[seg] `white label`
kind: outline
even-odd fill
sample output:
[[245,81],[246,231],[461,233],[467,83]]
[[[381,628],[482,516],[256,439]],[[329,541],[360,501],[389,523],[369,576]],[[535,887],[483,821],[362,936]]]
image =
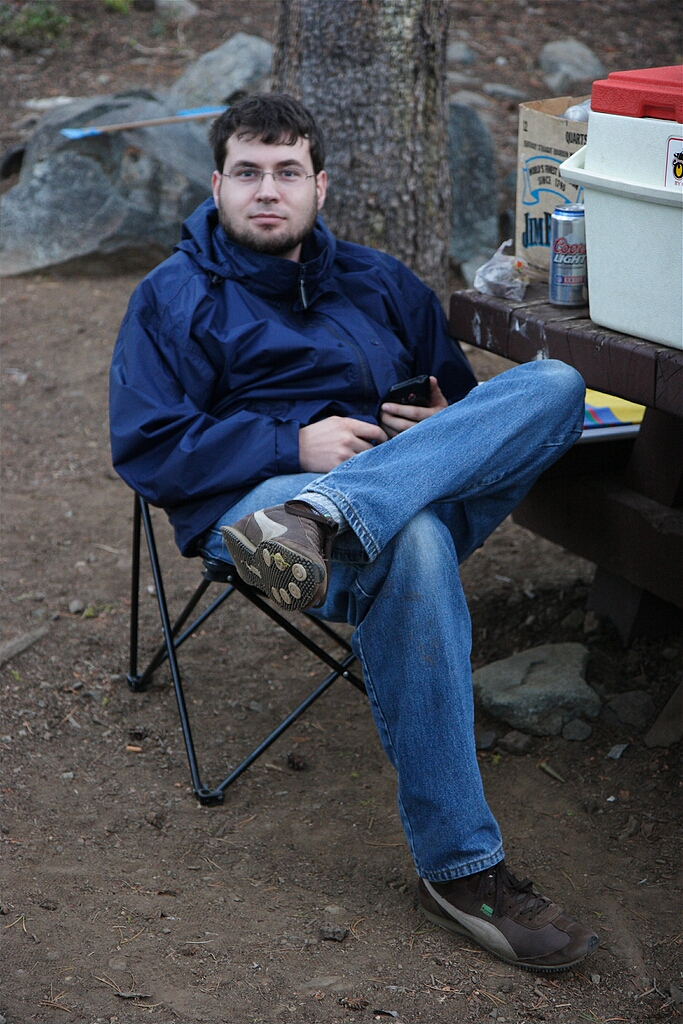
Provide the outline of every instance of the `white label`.
[[665,187],[673,189],[678,188],[683,188],[683,138],[679,137],[671,137],[668,139],[666,160],[665,179]]

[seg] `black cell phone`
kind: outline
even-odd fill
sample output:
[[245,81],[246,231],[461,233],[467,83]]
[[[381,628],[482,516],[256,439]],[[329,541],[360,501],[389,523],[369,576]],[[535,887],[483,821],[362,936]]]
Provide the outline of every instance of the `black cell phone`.
[[396,404],[429,407],[431,391],[429,375],[421,375],[396,384],[391,387],[382,401]]

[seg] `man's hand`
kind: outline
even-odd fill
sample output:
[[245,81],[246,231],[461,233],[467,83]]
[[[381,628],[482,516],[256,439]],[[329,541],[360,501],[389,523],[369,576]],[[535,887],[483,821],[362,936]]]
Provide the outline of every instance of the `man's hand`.
[[382,443],[388,439],[387,433],[379,426],[349,417],[332,416],[299,429],[299,460],[302,472],[328,472],[357,453],[372,448],[374,443]]
[[380,421],[389,438],[393,437],[419,422],[428,418],[449,405],[439,387],[437,380],[434,376],[430,376],[430,403],[429,407],[385,403],[381,406]]

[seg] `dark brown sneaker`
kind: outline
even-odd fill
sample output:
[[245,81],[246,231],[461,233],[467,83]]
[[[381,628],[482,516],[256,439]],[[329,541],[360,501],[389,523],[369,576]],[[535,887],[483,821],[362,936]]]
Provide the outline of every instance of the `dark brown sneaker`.
[[293,610],[322,605],[327,592],[330,552],[338,527],[334,520],[323,515],[303,501],[297,500],[258,511],[245,517],[232,525],[221,527],[223,539],[241,578],[279,604]]
[[599,938],[592,930],[568,915],[551,900],[537,892],[530,880],[519,881],[507,870],[504,860],[487,871],[444,883],[437,883],[419,879],[418,897],[422,911],[432,923],[475,940],[484,948],[506,962],[522,968],[547,972],[565,970],[580,962],[599,946]]

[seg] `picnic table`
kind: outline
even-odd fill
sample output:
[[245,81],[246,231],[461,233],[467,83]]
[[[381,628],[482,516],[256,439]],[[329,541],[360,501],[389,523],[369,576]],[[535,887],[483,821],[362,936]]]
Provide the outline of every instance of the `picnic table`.
[[540,478],[512,515],[515,522],[595,563],[597,568],[588,606],[611,618],[627,644],[638,633],[668,629],[680,622],[683,605],[683,352],[600,327],[590,319],[588,307],[562,308],[547,303],[547,285],[532,284],[522,302],[488,296],[472,290],[454,292],[450,301],[450,332],[460,340],[518,363],[556,357],[578,369],[589,387],[646,406],[646,411],[637,437],[577,444]]

